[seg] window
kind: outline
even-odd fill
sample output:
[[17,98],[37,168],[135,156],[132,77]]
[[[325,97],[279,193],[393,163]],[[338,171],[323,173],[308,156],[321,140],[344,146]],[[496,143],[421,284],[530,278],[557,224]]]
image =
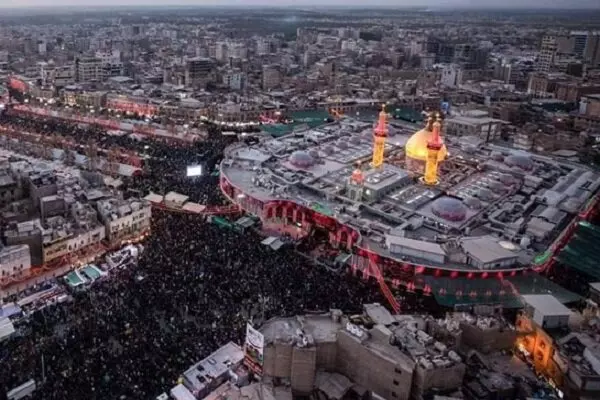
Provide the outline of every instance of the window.
[[402,373],[402,370],[399,368],[395,368],[395,373],[400,374]]
[[392,396],[393,398],[397,398],[398,397],[396,393],[397,392],[392,392]]
[[399,386],[399,382],[397,380],[393,380],[393,384],[397,386],[398,384]]

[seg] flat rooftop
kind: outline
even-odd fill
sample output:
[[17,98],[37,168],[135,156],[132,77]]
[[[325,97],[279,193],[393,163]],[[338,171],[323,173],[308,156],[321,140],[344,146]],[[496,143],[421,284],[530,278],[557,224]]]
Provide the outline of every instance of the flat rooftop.
[[[287,199],[326,214],[360,231],[363,245],[387,257],[422,265],[456,270],[510,270],[527,268],[535,257],[546,250],[600,188],[600,174],[582,165],[547,156],[540,156],[456,137],[443,137],[450,156],[439,167],[440,185],[426,186],[420,182],[421,172],[413,168],[405,154],[405,146],[412,133],[405,128],[389,124],[389,136],[386,142],[384,165],[378,169],[369,168],[372,151],[373,124],[345,117],[335,123],[249,144],[238,143],[228,148],[221,166],[221,175],[247,195],[264,202]],[[400,242],[393,237],[421,242],[423,249],[436,248],[436,252],[416,251],[415,246],[391,245]],[[361,194],[356,196],[356,186],[351,178],[359,165],[362,176]]]

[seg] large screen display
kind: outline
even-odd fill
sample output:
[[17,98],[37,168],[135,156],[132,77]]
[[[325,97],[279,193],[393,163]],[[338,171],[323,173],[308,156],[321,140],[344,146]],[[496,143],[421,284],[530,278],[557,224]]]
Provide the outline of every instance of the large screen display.
[[196,165],[194,166],[188,166],[187,169],[187,177],[192,177],[201,176],[203,172],[203,169],[201,165]]

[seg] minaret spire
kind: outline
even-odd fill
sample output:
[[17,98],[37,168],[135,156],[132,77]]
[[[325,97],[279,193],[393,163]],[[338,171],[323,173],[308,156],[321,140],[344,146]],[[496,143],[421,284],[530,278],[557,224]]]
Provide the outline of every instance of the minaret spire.
[[382,166],[384,161],[385,141],[388,133],[387,122],[387,114],[385,110],[385,104],[383,104],[378,120],[377,124],[374,130],[374,143],[372,159],[372,165],[374,168],[378,168]]

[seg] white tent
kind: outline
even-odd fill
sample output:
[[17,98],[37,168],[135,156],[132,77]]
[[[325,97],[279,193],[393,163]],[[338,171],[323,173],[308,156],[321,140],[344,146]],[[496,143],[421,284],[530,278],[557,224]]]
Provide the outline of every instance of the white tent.
[[0,321],[0,342],[5,340],[9,338],[11,335],[15,333],[15,330],[12,321],[8,318],[1,318]]

